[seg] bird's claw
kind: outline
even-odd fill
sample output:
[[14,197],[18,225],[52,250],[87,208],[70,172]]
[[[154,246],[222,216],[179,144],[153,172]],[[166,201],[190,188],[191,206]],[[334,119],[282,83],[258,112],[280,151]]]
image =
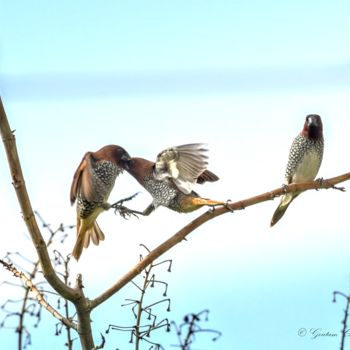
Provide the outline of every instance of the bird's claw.
[[[322,177],[315,180],[315,182],[316,180],[319,184],[321,188],[324,184],[327,185],[327,180],[324,180]],[[345,187],[340,187],[333,185],[329,186],[333,189],[338,190],[344,192],[346,191]],[[316,190],[318,190],[317,187]]]
[[[322,187],[324,183],[324,181],[323,177],[319,177],[321,178],[316,178],[318,179],[314,180],[318,182],[320,187]],[[320,189],[316,188],[316,192],[317,191]]]
[[111,207],[112,209],[113,207],[115,215],[118,212],[124,219],[128,219],[132,216],[138,217],[134,211],[122,205],[124,202],[132,200],[135,197],[140,193],[138,192],[130,196],[120,200],[111,205]]
[[318,178],[314,181],[317,181],[321,186],[324,182],[324,181],[323,177],[319,177],[321,178]]
[[286,194],[289,188],[287,184],[282,184],[282,188],[285,194]]
[[232,213],[234,213],[234,211],[230,206],[229,204],[232,202],[229,198],[224,205],[225,208]]
[[332,189],[334,189],[344,192],[346,191],[346,188],[344,187],[338,187],[334,185],[332,185]]
[[126,220],[130,218],[132,216],[136,216],[134,217],[138,218],[137,214],[132,210],[120,204],[117,205],[119,206],[114,207],[114,213],[116,214],[118,212],[122,218],[126,219]]

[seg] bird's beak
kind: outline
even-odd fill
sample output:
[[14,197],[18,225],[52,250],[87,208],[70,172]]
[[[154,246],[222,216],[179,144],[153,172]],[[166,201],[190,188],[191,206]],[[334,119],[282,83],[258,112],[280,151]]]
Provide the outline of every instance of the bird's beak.
[[318,121],[317,118],[313,117],[314,116],[309,116],[308,119],[308,126],[311,127],[318,127],[319,123],[318,125]]
[[129,154],[126,154],[122,155],[121,159],[122,159],[124,166],[125,169],[128,170],[129,170],[129,163],[131,160],[131,158]]

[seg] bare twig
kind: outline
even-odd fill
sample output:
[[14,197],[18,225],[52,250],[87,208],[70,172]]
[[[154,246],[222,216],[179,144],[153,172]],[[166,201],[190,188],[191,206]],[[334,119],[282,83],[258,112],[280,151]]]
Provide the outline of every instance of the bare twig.
[[[37,319],[34,327],[38,326],[41,319],[41,313],[42,305],[39,304],[35,298],[31,297],[30,288],[26,285],[21,283],[17,285],[6,282],[5,283],[23,289],[23,297],[16,302],[21,303],[21,307],[15,311],[5,310],[4,306],[9,302],[9,300],[4,304],[1,307],[7,315],[4,319],[4,322],[8,316],[18,317],[18,324],[14,331],[17,334],[18,343],[17,341],[18,350],[22,350],[30,340],[30,332],[26,326],[25,322],[28,315]],[[28,276],[38,289],[40,285],[47,284],[47,280],[36,280],[40,266],[39,260],[33,261],[24,256],[18,252],[8,252],[5,258],[7,263],[12,264],[12,267],[16,267],[20,271]],[[66,228],[71,228],[71,225],[65,226],[67,225],[60,224],[57,229],[53,230],[43,219],[38,212],[35,212],[37,218],[41,221],[42,225],[49,234],[48,238],[46,238],[48,249],[54,242],[54,238],[60,235],[60,240],[62,243],[67,236]],[[68,340],[67,343],[68,350],[72,350],[72,341],[70,337],[71,329],[60,322],[56,326],[56,336],[59,328],[66,327]],[[57,293],[50,290],[45,290],[40,288],[41,293],[46,294],[53,294],[57,297]],[[69,320],[68,305],[68,301],[64,299],[66,308],[65,317]],[[23,267],[23,262],[32,266],[28,270]],[[60,264],[56,256],[54,260],[54,265]],[[64,277],[65,279],[65,283],[68,283],[68,274],[66,273]],[[19,257],[22,261],[20,263],[16,263]],[[0,328],[3,328],[3,322],[1,322]],[[69,268],[67,263],[66,267],[65,272]],[[65,278],[67,274],[67,279]]]
[[[204,313],[205,317],[205,321],[208,321],[209,310],[206,309],[196,314],[193,313],[185,315],[183,322],[178,326],[175,322],[171,322],[175,327],[178,338],[180,345],[181,350],[190,350],[190,346],[194,341],[195,335],[199,333],[206,333],[215,334],[211,341],[215,341],[221,336],[221,332],[211,329],[206,328],[206,329],[202,328],[199,324],[201,317]],[[184,339],[181,338],[184,337]]]
[[102,333],[100,334],[101,336],[101,344],[97,345],[94,349],[91,350],[94,350],[103,349],[105,344],[106,340]]
[[342,321],[343,326],[342,331],[342,335],[341,339],[340,350],[344,350],[345,348],[345,338],[348,334],[347,323],[349,314],[350,302],[350,294],[349,296],[341,292],[337,291],[333,292],[333,302],[336,302],[336,296],[338,295],[343,296],[346,300],[346,306],[344,310],[344,318]]
[[137,314],[135,328],[135,337],[136,339],[135,350],[139,350],[139,346],[141,338],[140,333],[141,318],[143,309],[143,303],[147,287],[148,287],[149,281],[149,275],[151,271],[151,264],[149,267],[145,269],[145,274],[144,283],[142,288],[140,288],[141,292],[140,298],[137,302]]
[[[66,257],[63,256],[58,250],[54,250],[55,260],[55,264],[58,265],[63,265],[63,273],[61,273],[64,279],[65,284],[69,285],[69,270],[70,254]],[[65,326],[67,337],[67,341],[66,345],[68,349],[68,350],[72,350],[73,348],[73,343],[74,339],[72,338],[71,329],[70,327]],[[66,318],[69,318],[70,313],[69,310],[69,304],[67,300],[63,298],[63,302],[64,312]],[[63,326],[59,327],[59,325],[56,325],[56,335],[61,334]],[[61,299],[58,299],[59,303]]]
[[69,300],[74,300],[80,296],[77,290],[68,287],[58,277],[53,268],[46,246],[46,244],[39,229],[33,212],[28,193],[26,189],[25,183],[17,151],[15,137],[10,127],[0,97],[0,131],[7,156],[13,183],[21,209],[23,217],[37,252],[42,270],[45,277],[53,288],[61,295]]
[[[18,349],[21,350],[23,342],[23,333],[26,333],[26,337],[30,333],[25,328],[24,322],[26,314],[28,301],[32,299],[29,297],[30,287],[25,285],[23,287],[25,291],[23,296],[21,310],[18,315],[19,319],[17,330],[18,336]],[[35,213],[43,224],[43,226],[47,228],[50,234],[46,245],[49,247],[53,242],[54,237],[56,236],[58,232],[63,231],[64,226],[63,228],[62,224],[57,230],[52,230],[49,225],[45,223],[38,212]],[[22,258],[30,262],[33,266],[33,268],[29,275],[32,281],[36,277],[39,267],[39,261],[33,262],[30,261],[25,257],[18,253],[17,254]],[[69,315],[66,315],[67,320]],[[70,329],[69,326],[65,328]],[[22,268],[20,270],[24,272]],[[41,315],[38,312],[37,315]],[[38,286],[38,283],[35,284]],[[38,321],[39,323],[39,318]]]
[[35,246],[43,273],[45,278],[53,288],[63,297],[73,302],[76,308],[78,320],[78,325],[77,329],[83,350],[89,350],[94,348],[90,318],[91,309],[88,301],[84,294],[81,283],[77,284],[75,288],[71,288],[62,281],[56,273],[52,265],[45,242],[40,231],[34,215],[25,183],[18,154],[14,135],[10,128],[2,102],[0,97],[0,133],[3,141],[14,186],[21,209],[24,221],[26,225],[34,246]]
[[[152,345],[157,349],[164,349],[161,345],[155,342],[148,340],[152,332],[161,328],[165,328],[166,331],[170,332],[170,325],[167,318],[162,319],[161,321],[157,321],[158,316],[153,310],[155,306],[166,303],[167,307],[166,311],[170,312],[170,299],[168,298],[159,300],[146,305],[145,304],[146,295],[148,288],[152,288],[156,285],[166,285],[165,291],[163,293],[163,297],[166,297],[167,283],[162,281],[156,280],[153,271],[154,268],[165,264],[169,265],[168,272],[170,272],[171,260],[167,260],[154,264],[153,263],[146,267],[142,276],[143,280],[142,286],[139,286],[136,282],[132,281],[130,282],[140,291],[140,295],[138,299],[126,299],[126,303],[121,306],[132,306],[131,309],[135,320],[135,324],[131,326],[126,326],[110,325],[105,333],[109,333],[109,329],[126,332],[130,332],[130,343],[133,343],[135,338],[135,350],[140,349],[141,341],[146,342]],[[142,244],[141,245],[149,252],[148,248]],[[143,259],[142,254],[139,259]],[[144,319],[146,324],[142,324]]]
[[29,278],[23,273],[17,270],[13,265],[6,262],[0,259],[0,263],[8,270],[13,273],[16,277],[20,278],[25,286],[34,294],[35,298],[39,303],[41,305],[47,310],[56,318],[61,322],[67,326],[76,330],[77,328],[76,324],[62,315],[49,304],[45,299],[43,295],[33,283],[31,279]]
[[[25,288],[25,293],[23,299],[21,310],[19,316],[18,335],[18,350],[22,350],[23,333],[24,327],[25,310],[26,310],[30,289],[27,285]],[[32,270],[31,276],[35,276],[37,272],[39,263],[38,262],[34,264],[33,272]]]

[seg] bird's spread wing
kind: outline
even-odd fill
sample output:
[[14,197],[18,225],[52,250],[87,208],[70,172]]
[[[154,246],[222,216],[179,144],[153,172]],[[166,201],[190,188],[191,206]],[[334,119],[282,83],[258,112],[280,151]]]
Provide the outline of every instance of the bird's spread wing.
[[205,144],[199,143],[188,144],[169,148],[158,154],[154,169],[154,177],[159,180],[166,178],[171,178],[179,189],[185,194],[189,194],[192,190],[193,185],[195,184],[202,173],[206,170],[208,162],[207,161],[208,157],[204,154],[208,151]]
[[72,206],[76,199],[79,194],[86,200],[91,201],[98,200],[94,196],[95,190],[94,192],[93,175],[92,177],[93,169],[93,165],[95,161],[92,156],[91,152],[87,152],[84,156],[76,171],[74,175],[70,193],[70,199]]

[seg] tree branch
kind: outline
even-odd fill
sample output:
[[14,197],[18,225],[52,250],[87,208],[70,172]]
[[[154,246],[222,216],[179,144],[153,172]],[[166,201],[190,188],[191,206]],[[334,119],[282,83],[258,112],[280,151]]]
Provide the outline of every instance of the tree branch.
[[46,246],[46,244],[38,227],[31,205],[29,197],[27,192],[18,154],[14,135],[10,128],[1,99],[0,97],[0,131],[7,156],[13,183],[22,212],[23,218],[26,224],[39,258],[41,267],[45,277],[53,288],[61,295],[69,300],[73,300],[80,295],[73,289],[65,285],[56,274],[53,268]]
[[242,210],[249,206],[267,201],[290,192],[300,192],[313,189],[326,189],[333,188],[344,191],[344,188],[338,188],[334,186],[337,184],[346,181],[350,179],[350,172],[342,175],[325,180],[317,180],[309,182],[288,185],[287,188],[281,187],[254,197],[228,204],[229,205],[213,209],[211,209],[204,213],[188,224],[175,234],[152,251],[123,276],[118,280],[116,281],[114,285],[90,302],[91,309],[95,308],[113,295],[139,274],[151,263],[160,256],[182,241],[187,235],[206,222],[219,216],[234,210]]
[[25,286],[34,294],[35,298],[39,303],[41,305],[47,310],[56,318],[66,326],[77,330],[76,324],[62,315],[49,304],[45,299],[43,295],[34,284],[31,279],[27,277],[24,273],[19,271],[16,267],[0,259],[0,263],[8,270],[13,273],[16,277],[20,278]]
[[90,310],[88,306],[88,300],[85,296],[82,288],[82,284],[78,283],[76,287],[72,288],[66,285],[58,276],[53,268],[46,245],[37,223],[35,216],[33,212],[28,193],[26,188],[18,154],[14,135],[10,128],[2,102],[0,97],[0,133],[3,141],[14,186],[21,209],[24,220],[33,243],[36,249],[42,270],[45,278],[54,290],[66,299],[74,303],[77,312],[78,322],[77,328],[83,350],[90,350],[94,348],[90,318]]

